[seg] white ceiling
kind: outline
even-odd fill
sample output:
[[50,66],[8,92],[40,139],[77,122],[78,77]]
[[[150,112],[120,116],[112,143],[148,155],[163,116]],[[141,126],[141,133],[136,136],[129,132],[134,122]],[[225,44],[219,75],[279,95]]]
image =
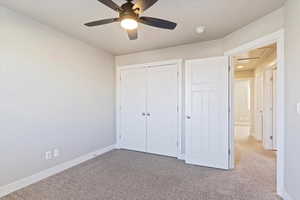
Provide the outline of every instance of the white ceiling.
[[[143,25],[139,26],[139,39],[136,41],[129,41],[126,34],[117,23],[94,28],[88,28],[82,25],[86,22],[106,18],[116,17],[117,13],[101,4],[96,0],[0,0],[0,4],[17,11],[25,14],[41,22],[49,25],[57,29],[89,43],[94,46],[99,47],[110,52],[115,55],[126,54],[141,51],[161,48],[202,41],[211,40],[221,38],[230,33],[240,28],[282,6],[285,0],[161,0],[143,14],[146,16],[157,17],[174,21],[179,24],[175,31],[163,30]],[[201,25],[205,25],[206,29],[205,33],[201,35],[196,33],[195,28]],[[120,5],[126,1],[123,0],[114,0]]]

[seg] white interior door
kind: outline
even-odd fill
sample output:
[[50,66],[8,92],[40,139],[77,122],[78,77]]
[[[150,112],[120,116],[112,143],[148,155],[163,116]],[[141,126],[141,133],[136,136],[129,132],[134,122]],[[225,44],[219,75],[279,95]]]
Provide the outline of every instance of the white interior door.
[[121,86],[120,93],[121,101],[120,124],[121,144],[121,148],[132,150],[141,151],[146,151],[146,98],[147,68],[134,68],[136,69],[121,70]]
[[277,103],[277,72],[276,65],[273,69],[273,149],[277,149],[277,133],[276,128],[277,130],[276,126],[277,118],[277,108],[276,110],[277,106],[276,107]]
[[246,126],[250,126],[251,124],[252,117],[251,114],[251,95],[250,80],[235,80],[235,84],[234,82],[235,88],[235,101],[234,99],[235,105],[235,124],[239,126],[239,125]]
[[263,102],[263,144],[264,148],[268,150],[272,150],[273,148],[273,71],[270,67],[270,69],[267,69],[264,73],[264,90],[263,95],[264,93]]
[[186,70],[186,136],[186,162],[190,164],[195,164],[203,166],[225,169],[229,169],[229,123],[228,119],[229,115],[228,111],[229,107],[228,84],[229,77],[228,70],[229,57],[217,57],[213,58],[187,61]]
[[255,137],[258,141],[262,141],[263,133],[263,96],[264,92],[263,88],[264,86],[263,79],[264,81],[263,75],[259,73],[259,74],[256,75],[255,80],[255,103],[256,101],[255,110],[255,131],[254,135]]
[[175,157],[177,156],[178,127],[178,77],[177,75],[178,69],[177,65],[167,65],[169,66],[153,67],[148,68],[147,112],[148,121],[147,122],[147,152],[157,154]]

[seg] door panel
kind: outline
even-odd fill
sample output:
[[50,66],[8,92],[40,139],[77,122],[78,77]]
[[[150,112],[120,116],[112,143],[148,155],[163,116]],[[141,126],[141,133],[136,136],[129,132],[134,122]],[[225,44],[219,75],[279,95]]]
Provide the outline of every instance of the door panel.
[[273,149],[276,150],[277,150],[277,132],[276,128],[277,116],[277,105],[276,107],[277,103],[277,71],[275,66],[273,69]]
[[256,75],[255,80],[256,89],[255,96],[256,105],[255,112],[256,123],[255,124],[256,128],[255,131],[255,135],[254,135],[257,140],[262,141],[263,133],[263,98],[264,90],[263,92],[264,83],[263,75],[259,73],[259,74]]
[[264,148],[268,150],[272,150],[273,148],[273,70],[269,69],[264,72],[264,89],[263,96],[264,94],[263,101],[263,144]]
[[249,126],[251,125],[251,102],[250,98],[251,98],[250,80],[235,80],[235,97],[234,95],[235,101],[234,99],[235,105],[235,123],[236,125]]
[[141,151],[146,151],[146,88],[146,79],[147,81],[146,72],[147,72],[145,68],[140,68],[136,69],[122,70],[121,73],[121,113],[121,128],[120,126],[121,134],[121,148],[132,150]]
[[205,166],[225,169],[229,169],[229,158],[228,149],[229,151],[228,110],[229,106],[228,102],[229,98],[228,93],[228,57],[219,57],[213,58],[187,61],[186,74],[186,139],[186,162],[190,164],[195,164]]
[[147,151],[151,153],[176,157],[177,155],[178,126],[178,115],[177,111],[178,99],[178,84],[177,69],[177,65],[170,65],[168,66],[156,67],[152,67],[148,68],[148,80],[147,109],[149,114],[147,124],[148,122],[147,141]]

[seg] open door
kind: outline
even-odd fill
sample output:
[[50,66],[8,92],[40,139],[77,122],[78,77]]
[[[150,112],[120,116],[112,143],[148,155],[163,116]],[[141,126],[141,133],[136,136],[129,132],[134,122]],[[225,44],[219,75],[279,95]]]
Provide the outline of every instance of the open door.
[[229,169],[229,117],[228,113],[229,109],[228,83],[229,77],[229,57],[215,57],[213,58],[194,60],[190,60],[186,62],[186,117],[185,121],[186,135],[186,163],[222,169]]
[[268,69],[264,72],[264,78],[263,107],[263,144],[264,148],[268,150],[272,150],[273,148],[273,69],[272,68]]

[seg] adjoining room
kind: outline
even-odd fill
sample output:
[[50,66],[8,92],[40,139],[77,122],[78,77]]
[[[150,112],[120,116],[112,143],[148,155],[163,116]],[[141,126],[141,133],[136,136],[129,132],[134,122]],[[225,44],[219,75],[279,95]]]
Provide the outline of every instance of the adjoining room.
[[248,165],[253,165],[253,170],[262,177],[266,184],[272,185],[275,191],[276,185],[276,161],[277,139],[276,130],[277,124],[276,115],[277,103],[276,105],[277,98],[276,94],[277,88],[276,84],[277,64],[277,47],[275,43],[270,45],[261,47],[236,56],[233,59],[234,66],[233,99],[234,108],[235,144],[236,147],[235,162],[236,167],[242,167],[246,161]]

